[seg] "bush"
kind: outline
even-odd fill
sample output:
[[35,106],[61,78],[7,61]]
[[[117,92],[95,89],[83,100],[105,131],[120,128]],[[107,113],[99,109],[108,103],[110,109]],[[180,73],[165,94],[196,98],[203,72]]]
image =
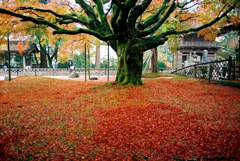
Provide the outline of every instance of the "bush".
[[160,61],[158,61],[158,68],[167,68],[166,64],[164,62]]
[[74,71],[72,71],[69,75],[70,78],[78,78],[79,76],[79,74]]
[[60,63],[62,62],[58,63],[58,66],[56,67],[61,68],[68,68],[68,62]]
[[228,86],[240,88],[240,82],[238,81],[221,81],[220,84],[224,86]]

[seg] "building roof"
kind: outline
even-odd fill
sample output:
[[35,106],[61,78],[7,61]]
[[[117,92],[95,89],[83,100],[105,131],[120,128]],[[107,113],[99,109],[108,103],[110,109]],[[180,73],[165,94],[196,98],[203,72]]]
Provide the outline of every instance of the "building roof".
[[[34,43],[33,43],[29,45],[24,45],[23,48],[24,52],[23,50],[23,54],[38,53],[39,51],[39,49],[38,49],[36,44]],[[19,55],[20,53],[18,47],[17,47],[19,42],[24,42],[22,43],[26,44],[25,41],[21,41],[20,39],[20,41],[14,40],[15,41],[10,41],[10,53],[13,55]],[[7,44],[1,44],[0,47],[0,54],[6,54],[8,53],[8,49]]]
[[205,40],[203,36],[199,36],[195,33],[191,34],[189,34],[185,36],[180,39],[180,43],[179,46],[180,50],[183,49],[189,49],[196,50],[201,49],[199,50],[210,49],[217,50],[218,48],[218,47],[215,41],[211,41]]

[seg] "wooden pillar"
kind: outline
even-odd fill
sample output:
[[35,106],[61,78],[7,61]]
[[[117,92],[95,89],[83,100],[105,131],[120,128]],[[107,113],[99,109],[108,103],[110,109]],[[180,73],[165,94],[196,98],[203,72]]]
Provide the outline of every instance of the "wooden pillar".
[[108,50],[107,54],[108,60],[107,64],[108,62],[108,68],[107,81],[109,81],[109,65],[110,67],[109,60],[110,52],[109,47],[109,43],[108,45],[107,48],[108,46],[107,52]]
[[176,69],[178,69],[178,50],[175,55],[175,57],[174,60],[175,58],[174,67]]
[[30,60],[30,68],[32,68],[32,53],[29,54]]
[[9,32],[7,36],[7,40],[8,44],[7,42],[8,56],[8,80],[11,81],[11,68],[10,55],[11,57],[10,48],[10,38],[9,40],[10,35]]
[[182,54],[179,50],[177,53],[177,68],[180,69],[182,68]]
[[100,40],[97,39],[96,42],[96,53],[95,62],[96,68],[100,68],[100,48],[101,44],[100,46]]
[[23,69],[25,72],[26,66],[26,58],[25,53],[22,58],[23,64]]
[[228,62],[229,60],[229,65],[228,69],[229,67],[228,75],[228,79],[230,80],[235,76],[231,75],[233,74],[232,71],[233,64],[232,63],[232,57],[230,55]]
[[85,58],[84,56],[85,60],[84,58],[85,62],[85,83],[87,80],[87,55],[86,42],[84,45],[84,52]]

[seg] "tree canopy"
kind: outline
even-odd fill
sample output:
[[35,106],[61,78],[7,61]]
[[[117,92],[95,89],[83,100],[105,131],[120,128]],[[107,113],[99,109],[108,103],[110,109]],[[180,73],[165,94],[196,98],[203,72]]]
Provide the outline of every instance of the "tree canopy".
[[45,4],[41,4],[35,0],[11,0],[0,5],[0,12],[5,16],[11,15],[18,18],[22,21],[29,21],[39,25],[44,25],[53,29],[53,34],[64,34],[73,35],[86,34],[94,36],[110,44],[117,53],[119,60],[119,66],[116,81],[126,84],[142,84],[141,80],[142,60],[142,53],[147,50],[163,44],[168,40],[169,36],[174,35],[185,34],[191,32],[198,32],[210,38],[216,36],[217,31],[226,24],[233,24],[239,22],[238,14],[235,10],[239,5],[239,0],[84,0],[65,0],[59,1],[53,0],[49,3]]
[[232,31],[230,32],[225,34],[219,37],[216,42],[220,47],[217,53],[218,57],[221,59],[227,59],[231,56],[232,57],[236,57],[239,52],[239,39],[240,41],[239,33],[236,31]]

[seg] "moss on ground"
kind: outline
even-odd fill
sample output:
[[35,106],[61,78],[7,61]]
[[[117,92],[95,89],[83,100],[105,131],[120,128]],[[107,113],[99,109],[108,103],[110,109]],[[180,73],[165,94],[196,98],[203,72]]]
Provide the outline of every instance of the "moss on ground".
[[152,78],[165,77],[174,77],[177,75],[165,73],[147,73],[142,77],[145,78]]
[[225,81],[221,81],[220,83],[221,85],[235,87],[240,88],[240,81],[236,81],[232,80],[233,81],[229,80],[230,81],[226,80]]
[[172,77],[174,79],[188,79],[192,77],[189,77],[180,75],[165,73],[147,73],[142,77],[145,78],[151,78],[166,77]]

